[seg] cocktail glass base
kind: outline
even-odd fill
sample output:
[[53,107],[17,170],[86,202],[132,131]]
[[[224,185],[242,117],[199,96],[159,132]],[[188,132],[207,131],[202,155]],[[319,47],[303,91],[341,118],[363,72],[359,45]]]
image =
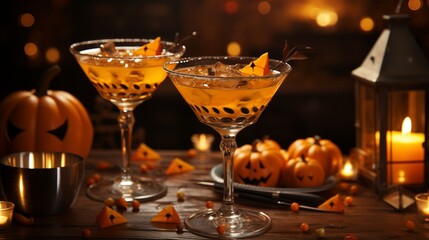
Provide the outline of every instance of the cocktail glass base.
[[116,199],[123,197],[128,203],[134,200],[143,201],[141,202],[153,200],[164,196],[167,192],[167,186],[159,182],[151,180],[146,180],[137,178],[133,178],[132,180],[128,181],[128,184],[121,183],[118,181],[111,180],[109,181],[101,181],[95,184],[90,186],[87,190],[87,195],[91,198],[98,201],[103,201],[109,197]]
[[[211,210],[205,210],[193,214],[184,220],[186,229],[197,235],[205,237],[218,239],[245,238],[257,236],[266,232],[271,228],[271,220],[268,215],[262,212],[250,210],[241,210],[235,215],[223,217],[218,215],[217,211]],[[218,226],[224,225],[223,232],[218,230]]]

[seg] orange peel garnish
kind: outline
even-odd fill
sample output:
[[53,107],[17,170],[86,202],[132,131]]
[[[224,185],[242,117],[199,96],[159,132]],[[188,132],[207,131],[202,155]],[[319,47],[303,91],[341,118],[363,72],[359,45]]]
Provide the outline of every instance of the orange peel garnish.
[[268,51],[267,53],[262,54],[259,58],[254,61],[253,61],[246,66],[241,69],[240,70],[241,74],[247,76],[253,75],[258,76],[264,76],[270,74],[271,70],[270,71]]
[[161,44],[161,39],[159,36],[152,41],[144,45],[133,51],[133,55],[149,56],[153,56],[161,54],[162,49]]

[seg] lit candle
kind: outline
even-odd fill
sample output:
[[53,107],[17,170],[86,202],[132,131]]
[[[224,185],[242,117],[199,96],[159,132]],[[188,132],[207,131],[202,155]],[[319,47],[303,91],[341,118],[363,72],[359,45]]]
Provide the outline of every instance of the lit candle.
[[4,201],[0,201],[0,229],[4,229],[7,228],[11,224],[11,220],[13,215],[14,204],[10,202]]
[[[424,134],[422,133],[411,133],[412,125],[411,118],[407,117],[403,120],[402,128],[402,132],[394,131],[388,132],[387,137],[387,151],[389,158],[393,161],[407,161],[423,160],[424,158],[424,148],[423,150]],[[392,145],[392,151],[390,151],[390,145]]]
[[427,193],[420,193],[415,196],[415,199],[417,204],[418,214],[421,219],[425,221],[429,221],[429,194]]
[[191,139],[194,145],[194,148],[201,152],[205,152],[210,150],[211,146],[212,143],[214,139],[213,135],[207,134],[194,134]]
[[348,160],[344,163],[343,167],[340,172],[341,176],[343,180],[356,180],[357,176],[357,170],[356,166],[354,166],[350,160]]
[[4,216],[0,216],[0,225],[5,225],[7,223],[8,217]]
[[427,204],[426,202],[426,208],[425,206],[422,210],[425,216],[428,217],[429,217],[429,196],[427,200],[426,199]]
[[[421,161],[421,163],[398,163],[392,165],[392,171],[387,174],[392,174],[390,179],[393,179],[393,183],[405,183],[403,184],[419,183],[423,183],[423,168],[424,150],[423,146],[424,138],[424,134],[411,132],[412,126],[411,118],[407,117],[403,120],[402,131],[388,131],[386,135],[387,151],[387,157],[388,161],[396,162],[403,161],[405,162],[410,161]],[[378,143],[379,137],[379,133],[377,132],[376,138]],[[407,178],[404,177],[406,174]]]
[[349,176],[353,175],[353,173],[352,164],[350,162],[346,162],[341,172],[343,176],[347,177],[351,177]]

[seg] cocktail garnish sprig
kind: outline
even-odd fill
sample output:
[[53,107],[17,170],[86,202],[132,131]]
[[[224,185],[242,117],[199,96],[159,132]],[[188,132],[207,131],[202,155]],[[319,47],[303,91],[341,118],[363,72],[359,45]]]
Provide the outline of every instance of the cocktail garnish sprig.
[[[293,47],[291,49],[289,48],[287,40],[285,40],[285,45],[282,52],[283,56],[282,63],[286,63],[292,60],[303,60],[308,59],[307,54],[308,54],[314,49],[306,45],[301,44]],[[275,69],[281,65],[281,63],[280,63],[275,66],[271,69]]]
[[[308,59],[307,55],[312,48],[308,46],[304,45],[298,45],[289,50],[289,47],[287,41],[285,41],[285,45],[282,52],[283,54],[283,60],[272,68],[270,69],[268,52],[264,53],[257,60],[253,61],[246,66],[240,70],[241,74],[245,76],[253,76],[251,75],[260,76],[264,76],[270,74],[272,70],[274,70],[279,67],[282,63],[286,63],[292,60],[299,60]],[[302,53],[305,52],[306,54]]]
[[199,36],[197,32],[195,31],[194,31],[189,35],[185,36],[184,38],[180,39],[180,34],[178,32],[175,34],[175,38],[173,46],[172,46],[167,50],[174,53],[177,47],[178,48],[179,52],[181,48],[178,47],[188,40],[194,37],[198,37]]

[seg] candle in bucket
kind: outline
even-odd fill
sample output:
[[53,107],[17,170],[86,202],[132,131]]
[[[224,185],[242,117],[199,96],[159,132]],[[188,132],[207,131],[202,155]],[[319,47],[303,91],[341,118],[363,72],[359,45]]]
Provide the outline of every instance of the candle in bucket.
[[4,201],[0,201],[0,229],[5,229],[9,227],[12,221],[14,206],[14,204],[10,202]]
[[426,222],[429,222],[429,193],[420,193],[415,196],[415,198],[417,205],[418,214],[419,218]]

